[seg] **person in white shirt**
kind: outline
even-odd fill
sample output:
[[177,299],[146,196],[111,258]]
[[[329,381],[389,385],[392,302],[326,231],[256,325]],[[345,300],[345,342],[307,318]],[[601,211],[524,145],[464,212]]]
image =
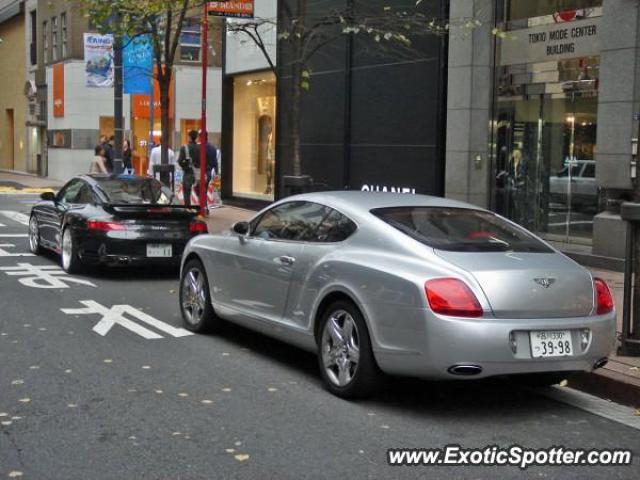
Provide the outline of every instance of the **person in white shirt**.
[[[153,165],[161,165],[161,145],[156,145],[152,150],[150,156],[147,174],[150,176],[154,176],[153,169]],[[168,151],[168,165],[175,165],[176,161],[175,154],[169,146]]]

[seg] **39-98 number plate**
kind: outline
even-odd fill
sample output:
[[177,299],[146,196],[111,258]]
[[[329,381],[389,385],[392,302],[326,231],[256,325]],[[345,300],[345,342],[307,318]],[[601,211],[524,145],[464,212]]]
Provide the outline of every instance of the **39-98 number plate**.
[[571,335],[571,331],[567,330],[561,331],[530,331],[531,350],[533,358],[546,357],[560,357],[574,355]]

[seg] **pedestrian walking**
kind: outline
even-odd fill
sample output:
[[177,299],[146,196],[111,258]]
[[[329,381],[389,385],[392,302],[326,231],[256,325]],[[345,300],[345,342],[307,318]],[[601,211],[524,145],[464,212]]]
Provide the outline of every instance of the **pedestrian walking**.
[[108,137],[105,135],[100,136],[100,144],[104,151],[104,155],[106,162],[106,167],[110,173],[113,171],[113,148],[109,141]]
[[132,153],[129,140],[125,139],[123,143],[123,163],[126,173],[133,173],[132,158]]
[[[154,165],[162,165],[162,145],[158,143],[152,150],[150,155],[148,168],[146,173],[150,176],[154,176]],[[175,165],[176,161],[174,151],[168,146],[168,165]]]
[[104,149],[101,145],[97,145],[94,149],[95,155],[90,167],[89,173],[102,173],[106,174],[108,171],[106,164],[106,159]]
[[185,205],[191,206],[191,192],[194,184],[199,186],[200,172],[199,166],[200,164],[200,149],[197,143],[198,131],[192,130],[188,132],[189,139],[189,143],[181,147],[178,160],[178,164],[183,171],[183,195]]

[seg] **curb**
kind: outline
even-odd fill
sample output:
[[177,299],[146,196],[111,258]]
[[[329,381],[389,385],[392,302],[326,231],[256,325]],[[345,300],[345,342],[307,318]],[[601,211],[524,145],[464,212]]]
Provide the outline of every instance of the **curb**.
[[581,372],[572,375],[568,380],[568,386],[577,390],[589,393],[598,397],[635,408],[640,408],[640,381],[633,379],[629,379],[617,372],[601,369],[591,373]]

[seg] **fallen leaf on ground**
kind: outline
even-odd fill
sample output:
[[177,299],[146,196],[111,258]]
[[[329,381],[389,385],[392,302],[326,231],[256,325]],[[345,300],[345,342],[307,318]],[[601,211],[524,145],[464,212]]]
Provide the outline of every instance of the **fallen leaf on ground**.
[[129,391],[127,392],[132,393],[136,393],[137,391],[137,389],[133,388],[127,390]]
[[211,400],[205,399],[200,402],[203,404],[213,404],[213,401]]
[[17,421],[22,420],[23,417],[19,416],[15,416],[10,418],[12,419],[10,420]]
[[566,380],[562,380],[559,384],[560,387],[566,387],[568,385],[568,381],[565,379]]
[[178,436],[183,434],[180,432],[174,432],[173,431],[172,436]]
[[23,403],[27,403],[31,402],[31,399],[29,398],[22,398],[24,399],[19,399],[19,402]]
[[13,422],[9,420],[10,421],[4,421],[0,422],[0,425],[6,426],[10,426]]
[[235,449],[231,448],[227,449],[225,449],[225,452],[228,453],[234,453],[235,451]]
[[164,393],[163,390],[155,390],[155,393],[158,394],[162,394]]
[[47,328],[41,327],[43,328],[39,328],[39,331],[47,331]]
[[13,385],[20,385],[24,384],[24,380],[15,380],[10,383]]
[[25,324],[23,325],[26,329],[27,328],[31,327],[31,324]]
[[223,392],[227,392],[227,393],[232,391],[232,389],[227,387],[222,389]]
[[9,416],[8,413],[4,412],[0,412],[0,417],[5,417]]
[[237,461],[242,462],[247,460],[251,457],[247,454],[237,454],[239,455],[235,455],[234,457]]
[[640,408],[639,408],[635,410],[634,415],[635,416],[640,416]]
[[639,369],[639,367],[633,366],[634,367],[630,367],[629,370],[636,371],[640,370]]
[[19,471],[11,471],[8,475],[9,478],[14,478],[21,477],[23,476],[23,472]]
[[380,428],[384,429],[388,429],[391,428],[387,425],[381,425]]
[[113,362],[113,360],[111,359],[104,359],[103,363],[109,364]]
[[33,370],[37,370],[40,369],[40,366],[36,365],[31,365],[33,366],[28,367]]
[[171,294],[175,294],[176,292],[176,291],[172,289],[173,290],[169,290],[170,295]]
[[274,392],[278,391],[278,389],[274,387],[269,387],[268,390],[270,392]]
[[237,446],[241,446],[242,444],[242,442],[240,441],[236,441],[234,445]]
[[64,373],[68,374],[72,373],[72,370],[70,369],[66,369]]
[[141,369],[149,370],[147,369],[151,369],[151,366],[147,365],[145,365],[141,367],[143,368]]
[[77,408],[78,405],[76,404],[71,403],[67,405],[67,407],[72,408]]
[[177,395],[184,398],[185,398],[189,396],[189,394],[184,392],[182,392]]

